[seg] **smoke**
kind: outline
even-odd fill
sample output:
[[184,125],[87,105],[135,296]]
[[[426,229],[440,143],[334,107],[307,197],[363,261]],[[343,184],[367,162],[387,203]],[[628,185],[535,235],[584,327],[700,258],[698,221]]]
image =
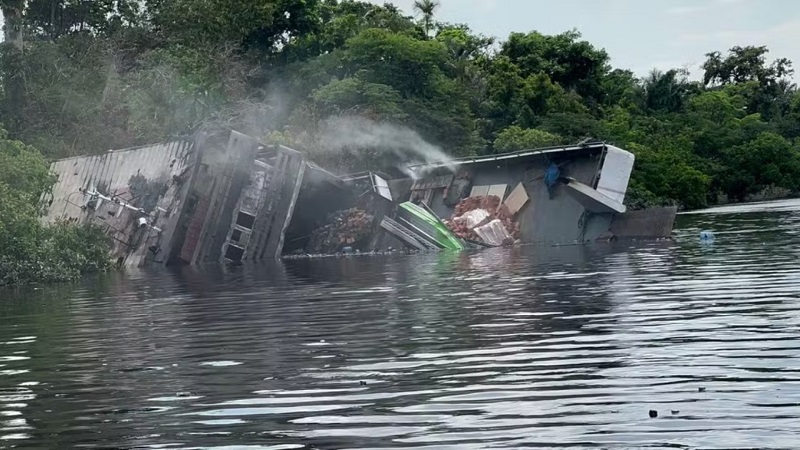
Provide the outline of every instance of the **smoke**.
[[358,117],[337,117],[327,121],[322,128],[318,141],[324,146],[326,151],[337,152],[344,152],[354,150],[388,152],[396,157],[395,167],[413,179],[420,175],[410,170],[407,166],[416,164],[443,163],[451,172],[455,170],[450,158],[441,148],[426,141],[416,132],[406,127],[385,123],[380,123],[369,119]]

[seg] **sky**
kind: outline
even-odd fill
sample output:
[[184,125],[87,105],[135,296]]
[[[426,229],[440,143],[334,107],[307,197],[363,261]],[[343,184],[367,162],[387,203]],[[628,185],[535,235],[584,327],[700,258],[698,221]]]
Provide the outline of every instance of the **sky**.
[[[547,34],[555,34],[575,28],[592,44],[607,51],[615,68],[629,69],[641,77],[653,69],[688,68],[693,79],[703,78],[699,67],[705,59],[705,54],[714,51],[724,52],[736,45],[767,45],[770,59],[785,57],[795,62],[800,73],[800,1],[792,0],[662,0],[440,0],[441,6],[435,15],[438,20],[469,25],[476,32],[504,39],[512,32],[526,32],[535,30]],[[389,0],[411,15],[413,0]],[[382,5],[383,0],[371,0]]]

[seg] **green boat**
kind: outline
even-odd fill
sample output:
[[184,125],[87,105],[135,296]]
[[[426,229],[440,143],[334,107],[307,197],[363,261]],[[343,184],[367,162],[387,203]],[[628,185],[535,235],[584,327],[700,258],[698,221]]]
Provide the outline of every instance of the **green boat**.
[[401,215],[408,223],[427,235],[441,248],[458,251],[467,249],[467,245],[459,238],[432,212],[428,209],[410,202],[405,202],[399,205]]

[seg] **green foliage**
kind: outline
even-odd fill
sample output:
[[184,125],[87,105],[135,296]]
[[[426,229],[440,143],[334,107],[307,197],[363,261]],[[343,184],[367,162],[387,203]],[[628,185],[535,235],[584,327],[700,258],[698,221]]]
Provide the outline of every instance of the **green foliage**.
[[637,185],[648,192],[656,198],[669,199],[688,208],[699,208],[707,205],[707,195],[710,185],[710,177],[695,168],[687,162],[688,156],[678,149],[664,148],[655,151],[644,146],[634,145],[629,149],[637,156],[637,171],[634,176]]
[[36,33],[52,39],[58,38],[67,34],[80,33],[88,31],[98,33],[109,34],[123,27],[138,23],[141,19],[141,3],[134,0],[96,0],[92,1],[78,0],[30,0],[27,5],[26,16],[29,27]]
[[325,116],[348,115],[359,115],[379,120],[403,121],[407,116],[401,108],[402,98],[401,94],[394,88],[385,84],[373,83],[366,82],[356,77],[352,77],[341,80],[333,80],[328,84],[314,91],[311,96],[319,113]]
[[728,55],[724,57],[718,52],[707,53],[707,61],[703,64],[704,74],[704,83],[708,86],[747,86],[745,97],[749,111],[760,113],[766,117],[772,118],[783,113],[789,97],[794,90],[794,86],[786,79],[794,73],[791,61],[785,58],[780,58],[767,65],[766,56],[769,51],[765,46],[736,46],[731,48]]
[[771,186],[779,186],[796,191],[800,182],[800,153],[790,141],[773,132],[763,132],[751,141],[728,149],[725,153],[725,160],[730,168],[728,176],[723,179],[729,193],[742,200],[747,194],[754,194]]
[[0,179],[0,285],[22,283],[72,280],[86,273],[102,271],[109,267],[109,248],[104,233],[95,227],[86,227],[63,223],[50,226],[42,226],[38,217],[43,212],[40,197],[51,188],[54,180],[42,155],[33,148],[20,142],[8,139],[5,130],[0,129]]
[[517,126],[511,126],[498,133],[497,137],[493,145],[495,152],[500,153],[510,152],[528,149],[532,149],[556,145],[560,143],[561,139],[559,136],[539,129],[524,129]]
[[676,70],[671,70],[664,72],[653,70],[643,81],[643,86],[644,100],[646,107],[653,111],[672,112],[678,112],[683,109],[690,90],[690,85],[687,80],[687,73]]
[[297,36],[313,31],[318,23],[317,0],[282,0],[274,1],[230,0],[149,0],[147,3],[152,15],[153,26],[169,41],[193,46],[212,47],[225,43],[255,47],[267,50],[271,50],[293,36]]
[[609,56],[603,49],[597,49],[588,42],[579,40],[582,34],[574,30],[552,36],[544,35],[538,32],[524,33],[512,33],[502,47],[501,54],[507,57],[522,70],[523,75],[530,75],[542,72],[548,75],[551,80],[567,90],[575,90],[580,96],[598,100],[602,98],[602,79],[608,71]]
[[423,28],[426,36],[428,36],[432,27],[434,13],[440,5],[439,0],[415,0],[412,8],[422,16]]

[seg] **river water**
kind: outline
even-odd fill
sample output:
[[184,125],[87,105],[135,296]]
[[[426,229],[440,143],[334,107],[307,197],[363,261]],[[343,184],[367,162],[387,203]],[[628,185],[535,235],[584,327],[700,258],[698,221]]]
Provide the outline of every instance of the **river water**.
[[[78,285],[0,292],[0,448],[123,448],[330,449],[403,448],[425,449],[538,448],[796,448],[800,431],[800,201],[729,207],[679,217],[674,241],[561,247],[528,247],[471,253],[297,261],[267,265],[116,275]],[[700,230],[714,230],[714,243],[699,242]]]

